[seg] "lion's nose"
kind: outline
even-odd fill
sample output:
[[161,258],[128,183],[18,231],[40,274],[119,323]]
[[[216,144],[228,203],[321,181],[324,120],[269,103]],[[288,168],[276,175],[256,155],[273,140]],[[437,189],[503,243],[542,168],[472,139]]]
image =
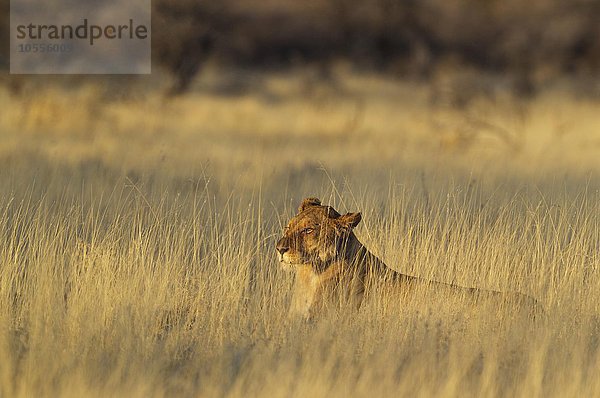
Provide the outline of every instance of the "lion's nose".
[[288,251],[289,249],[289,245],[287,245],[283,238],[277,244],[276,248],[278,252],[282,255]]
[[277,246],[277,251],[282,255],[288,251],[289,249],[289,247],[285,246]]

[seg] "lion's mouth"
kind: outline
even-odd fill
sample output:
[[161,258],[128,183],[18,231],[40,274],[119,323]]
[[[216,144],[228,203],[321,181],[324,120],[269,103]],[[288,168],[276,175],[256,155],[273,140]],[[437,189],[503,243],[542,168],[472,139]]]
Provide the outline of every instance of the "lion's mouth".
[[289,272],[294,271],[299,264],[295,261],[294,260],[296,259],[290,258],[287,254],[287,253],[282,254],[278,253],[278,258],[279,266],[285,271]]
[[291,265],[297,263],[299,259],[294,256],[291,256],[287,253],[282,254],[278,253],[279,261],[281,263],[283,263]]
[[277,252],[278,260],[281,265],[292,266],[302,265],[308,263],[302,256],[298,256],[297,254],[293,254],[293,255],[287,252],[283,254]]
[[290,266],[311,265],[320,264],[324,262],[317,256],[308,257],[295,254],[293,255],[286,253],[282,254],[278,253],[278,262],[282,265]]

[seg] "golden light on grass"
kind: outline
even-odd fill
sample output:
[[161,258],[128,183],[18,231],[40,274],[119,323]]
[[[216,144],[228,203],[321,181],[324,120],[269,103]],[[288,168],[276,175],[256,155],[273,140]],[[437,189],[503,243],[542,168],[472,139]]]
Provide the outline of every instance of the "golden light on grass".
[[[548,95],[516,106],[480,102],[464,112],[430,105],[424,88],[397,87],[382,94],[383,83],[373,76],[366,82],[347,81],[361,95],[336,97],[331,88],[300,95],[293,84],[273,83],[276,97],[270,100],[260,93],[229,97],[198,93],[168,102],[151,93],[139,99],[106,101],[85,92],[64,93],[64,102],[51,100],[57,93],[40,91],[35,97],[3,98],[0,177],[0,396],[49,396],[591,396],[600,396],[600,198],[597,155],[600,123],[595,104],[586,100]],[[363,243],[395,269],[411,274],[460,285],[526,293],[537,298],[546,310],[546,318],[538,322],[514,320],[510,308],[466,315],[458,305],[431,305],[427,298],[401,309],[388,296],[371,296],[358,312],[343,308],[309,324],[290,321],[286,316],[292,281],[276,265],[275,242],[300,199],[313,194],[342,210],[363,212],[363,223],[355,231]],[[499,131],[506,131],[517,147],[507,144]]]

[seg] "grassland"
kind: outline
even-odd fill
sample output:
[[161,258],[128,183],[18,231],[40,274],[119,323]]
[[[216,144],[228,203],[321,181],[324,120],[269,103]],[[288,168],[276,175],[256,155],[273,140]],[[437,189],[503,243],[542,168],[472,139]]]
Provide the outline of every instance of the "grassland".
[[[79,84],[74,89],[57,84],[27,86],[17,96],[0,91],[0,371],[0,395],[8,397],[55,396],[299,396],[600,396],[600,115],[596,101],[550,90],[529,101],[498,94],[456,105],[455,93],[369,75],[346,75],[334,84],[321,83],[309,74],[246,76],[244,90],[226,90],[217,76],[206,75],[189,95],[166,99],[142,81],[138,86]],[[314,195],[342,210],[363,212],[363,222],[356,230],[360,239],[394,268],[406,273],[467,286],[519,291],[537,297],[548,313],[542,322],[512,321],[510,309],[467,317],[461,308],[415,303],[414,308],[400,308],[385,297],[372,297],[358,313],[342,309],[309,324],[290,322],[286,315],[292,278],[276,266],[274,243],[301,198]]]

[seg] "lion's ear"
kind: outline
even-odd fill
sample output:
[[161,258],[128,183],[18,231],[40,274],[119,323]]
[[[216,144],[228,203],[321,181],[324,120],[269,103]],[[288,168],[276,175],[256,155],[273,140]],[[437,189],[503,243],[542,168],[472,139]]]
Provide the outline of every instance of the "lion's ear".
[[361,213],[346,213],[346,214],[339,217],[339,222],[345,227],[351,229],[356,227],[360,222],[362,218]]
[[320,206],[322,204],[321,203],[320,199],[312,197],[308,197],[310,198],[305,198],[300,205],[297,212],[301,212],[310,207],[316,206]]

